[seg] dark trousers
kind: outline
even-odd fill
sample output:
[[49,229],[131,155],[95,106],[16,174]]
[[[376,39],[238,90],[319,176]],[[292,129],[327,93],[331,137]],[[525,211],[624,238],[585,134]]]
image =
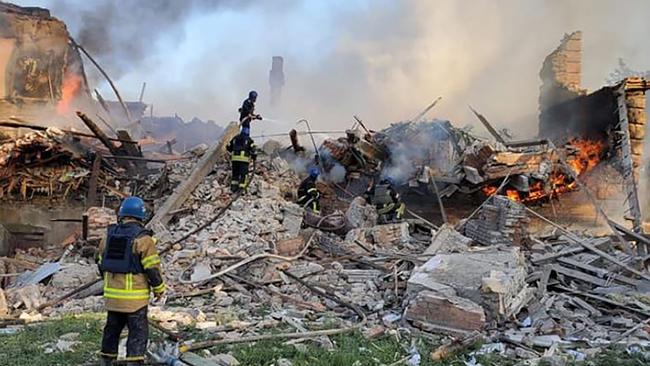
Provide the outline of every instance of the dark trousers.
[[247,116],[242,119],[240,119],[240,123],[242,128],[249,128],[250,130],[250,126],[251,120],[252,120],[250,116]]
[[249,163],[234,161],[233,160],[232,165],[231,192],[235,193],[242,189],[244,189],[246,185],[246,180],[248,175],[249,169]]
[[147,315],[148,307],[146,306],[141,309],[132,313],[124,313],[108,311],[107,321],[103,334],[101,353],[102,357],[116,359],[118,354],[118,347],[120,335],[125,326],[128,328],[127,351],[127,356],[126,360],[133,362],[144,361],[144,356],[146,351],[148,340],[148,320]]
[[311,197],[307,196],[303,199],[296,202],[304,208],[312,211],[315,215],[320,215],[321,207],[319,199],[312,199]]

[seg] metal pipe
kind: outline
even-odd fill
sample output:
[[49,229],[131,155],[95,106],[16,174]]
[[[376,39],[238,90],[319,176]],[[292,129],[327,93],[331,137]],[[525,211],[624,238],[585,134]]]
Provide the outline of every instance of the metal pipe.
[[309,133],[315,152],[317,158],[320,165],[320,170],[325,169],[323,161],[319,153],[318,148],[312,134],[311,129],[309,123],[306,119],[302,119],[297,122],[297,124],[304,123],[306,124],[308,129]]

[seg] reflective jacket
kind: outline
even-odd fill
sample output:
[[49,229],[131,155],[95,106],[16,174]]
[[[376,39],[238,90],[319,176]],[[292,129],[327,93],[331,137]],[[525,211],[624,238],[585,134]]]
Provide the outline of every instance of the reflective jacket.
[[320,214],[320,193],[316,187],[315,183],[315,179],[311,177],[307,177],[306,179],[302,181],[298,189],[298,199],[297,203],[301,205],[306,208],[311,209],[315,214]]
[[232,139],[226,147],[227,151],[231,153],[231,162],[240,162],[249,163],[251,159],[256,159],[256,147],[253,140],[250,137],[239,134]]
[[399,196],[390,184],[384,184],[379,184],[374,187],[366,193],[367,201],[376,207],[377,213],[381,215],[391,212],[399,207]]
[[[151,290],[157,294],[165,292],[165,285],[161,273],[160,259],[155,246],[156,240],[151,236],[151,232],[143,228],[137,220],[127,219],[122,223],[110,226],[107,231],[107,237],[100,242],[99,253],[97,260],[104,282],[104,294],[106,309],[110,311],[129,313],[135,312],[148,304]],[[124,254],[123,259],[118,258],[120,253]],[[126,234],[132,234],[128,238]]]

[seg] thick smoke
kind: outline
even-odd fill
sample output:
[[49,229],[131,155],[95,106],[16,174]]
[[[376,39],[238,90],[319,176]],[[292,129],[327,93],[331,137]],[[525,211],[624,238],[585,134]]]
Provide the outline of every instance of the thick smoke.
[[454,138],[449,131],[450,126],[448,121],[433,121],[429,123],[423,123],[413,126],[416,132],[409,138],[396,138],[391,140],[390,149],[390,160],[382,171],[381,176],[383,178],[389,177],[399,183],[405,183],[414,176],[423,165],[431,166],[444,171],[448,164],[442,156],[431,155],[432,149],[435,144],[444,143],[454,144]]
[[199,12],[211,12],[230,8],[235,5],[243,6],[247,1],[238,2],[233,0],[189,0],[179,1],[171,0],[137,1],[133,0],[121,1],[104,0],[82,1],[52,0],[51,12],[66,22],[75,40],[99,60],[103,66],[109,71],[111,76],[117,79],[130,72],[137,70],[141,64],[150,58],[158,56],[152,50],[158,41],[163,39],[170,44],[181,43],[185,40],[184,26]]
[[[300,118],[308,118],[315,129],[344,128],[352,125],[352,114],[358,114],[372,129],[379,129],[391,122],[411,118],[439,95],[444,99],[428,116],[450,119],[455,125],[477,122],[466,106],[472,104],[499,128],[511,127],[521,139],[535,134],[540,81],[537,75],[544,57],[556,47],[565,32],[583,30],[583,85],[590,90],[599,89],[621,56],[635,69],[647,69],[650,49],[645,46],[650,24],[644,14],[650,14],[650,2],[642,0],[612,2],[607,0],[531,1],[508,0],[442,1],[417,0],[405,1],[375,0],[306,1],[290,0],[248,2],[230,1],[144,1],[20,0],[21,5],[41,5],[52,8],[53,14],[69,23],[73,35],[109,69],[126,98],[137,99],[141,83],[146,80],[148,87],[145,101],[153,104],[158,115],[177,113],[187,119],[196,116],[225,123],[235,118],[237,109],[249,89],[259,90],[258,110],[263,116],[292,123]],[[283,104],[276,110],[270,109],[268,79],[271,56],[284,55],[286,82],[283,92]],[[256,122],[257,133],[266,128],[263,122]]]

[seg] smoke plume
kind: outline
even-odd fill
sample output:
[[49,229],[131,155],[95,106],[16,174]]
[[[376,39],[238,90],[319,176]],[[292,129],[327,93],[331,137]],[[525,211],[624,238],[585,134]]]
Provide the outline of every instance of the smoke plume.
[[132,0],[122,1],[103,0],[95,1],[80,1],[52,0],[50,7],[52,13],[66,22],[76,41],[98,59],[110,72],[112,77],[118,79],[130,72],[137,70],[139,66],[150,58],[158,56],[153,51],[158,41],[163,40],[171,44],[182,43],[185,39],[184,26],[199,12],[221,11],[238,6],[245,6],[246,1],[240,2],[232,0],[191,0],[177,1],[171,0],[137,1]]
[[[472,104],[498,128],[510,127],[520,139],[536,134],[537,101],[540,83],[538,74],[543,58],[556,47],[564,34],[576,30],[583,30],[583,86],[593,91],[603,84],[620,56],[634,69],[649,69],[650,48],[644,47],[650,24],[642,14],[650,14],[650,2],[643,0],[615,2],[605,0],[531,1],[506,0],[442,1],[337,0],[329,1],[289,0],[246,2],[236,1],[181,1],[167,0],[145,1],[20,0],[21,5],[41,5],[51,8],[53,15],[67,22],[74,37],[105,65],[127,99],[137,99],[142,81],[148,82],[145,102],[154,104],[156,113],[163,116],[177,113],[185,119],[195,116],[224,123],[237,117],[237,109],[250,89],[259,90],[258,110],[263,116],[289,122],[271,128],[284,131],[299,118],[308,118],[314,128],[344,128],[353,124],[352,115],[359,115],[371,129],[380,129],[391,122],[411,118],[438,96],[444,100],[427,116],[451,120],[456,126],[476,121],[466,105]],[[270,109],[268,80],[271,58],[276,55],[284,56],[286,81],[281,107]],[[272,129],[262,121],[254,125],[255,132]]]

